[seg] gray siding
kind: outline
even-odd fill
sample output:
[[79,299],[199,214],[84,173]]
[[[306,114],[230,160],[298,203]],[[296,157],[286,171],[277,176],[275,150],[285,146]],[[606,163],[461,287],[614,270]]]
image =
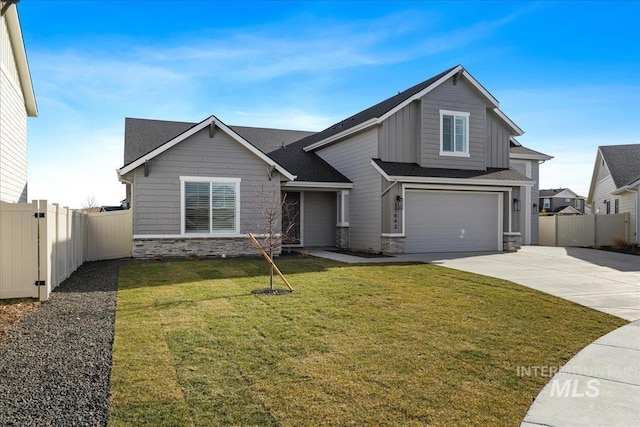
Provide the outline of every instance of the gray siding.
[[417,158],[420,124],[420,102],[413,102],[408,105],[384,121],[378,131],[379,145],[379,158],[385,161],[402,162],[417,162]]
[[486,127],[485,131],[486,135],[485,155],[486,167],[491,168],[509,168],[509,163],[510,131],[499,117],[492,111],[492,110],[486,109]]
[[[482,97],[463,79],[458,80],[457,85],[453,85],[453,79],[449,79],[422,98],[422,158],[419,165],[426,167],[481,170],[485,169],[485,146],[486,142],[485,131],[486,110],[488,106]],[[440,156],[440,109],[470,113],[469,124],[469,149],[470,157]]]
[[[144,167],[135,169],[133,187],[134,235],[177,235],[181,233],[181,221],[180,176],[218,177],[241,178],[240,191],[241,208],[240,217],[240,232],[266,233],[267,229],[264,213],[269,204],[268,200],[274,194],[279,194],[280,184],[277,175],[272,181],[268,180],[266,163],[219,129],[212,140],[209,136],[206,128],[149,161],[149,176],[144,177]],[[282,227],[278,223],[277,230]]]
[[376,251],[381,251],[381,218],[380,175],[371,164],[371,159],[378,156],[378,129],[372,129],[352,137],[346,140],[317,151],[318,155],[347,177],[354,183],[354,187],[350,194],[350,242],[352,247],[361,250],[371,248]]
[[303,240],[304,246],[335,246],[336,222],[336,192],[304,192],[304,223]]

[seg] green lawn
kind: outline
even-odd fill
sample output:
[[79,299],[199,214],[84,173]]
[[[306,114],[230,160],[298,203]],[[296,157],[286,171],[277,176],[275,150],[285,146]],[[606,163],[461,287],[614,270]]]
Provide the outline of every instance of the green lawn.
[[118,294],[109,426],[295,426],[400,425],[405,426],[518,425],[548,377],[518,375],[518,366],[560,366],[594,339],[627,322],[505,281],[424,264],[350,266],[320,258],[280,259],[279,266],[296,290],[285,296],[254,296],[250,290],[267,286],[267,266],[262,260],[246,259],[138,264],[121,268]]

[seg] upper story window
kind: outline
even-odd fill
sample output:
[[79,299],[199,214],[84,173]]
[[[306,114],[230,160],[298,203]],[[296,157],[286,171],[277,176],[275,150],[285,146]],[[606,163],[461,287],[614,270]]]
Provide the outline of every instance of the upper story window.
[[469,157],[469,113],[444,110],[440,110],[440,122],[441,126],[440,139],[440,155],[453,156]]
[[214,178],[192,177],[181,177],[182,209],[182,233],[187,234],[234,234],[239,233],[240,187],[240,178]]
[[580,199],[576,199],[575,204],[576,202],[576,209],[581,210],[582,208],[582,200]]
[[543,208],[545,209],[549,209],[550,207],[550,198],[544,198],[543,201]]

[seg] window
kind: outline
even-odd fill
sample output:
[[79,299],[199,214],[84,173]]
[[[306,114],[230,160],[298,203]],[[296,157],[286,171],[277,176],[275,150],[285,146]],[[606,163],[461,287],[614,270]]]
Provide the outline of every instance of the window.
[[184,234],[210,234],[239,233],[239,189],[240,179],[232,178],[217,178],[181,177],[183,210],[182,220],[183,224],[182,230]]
[[469,127],[469,113],[440,110],[440,115],[441,131],[440,138],[441,142],[440,147],[440,155],[455,156],[469,157],[469,145],[468,141]]
[[610,201],[605,200],[606,210],[606,214],[610,214],[611,212],[611,206]]
[[619,213],[619,199],[615,199],[614,202],[614,213],[617,214]]
[[550,207],[550,198],[544,198],[543,201],[543,208],[545,209],[549,209]]
[[580,199],[576,199],[575,205],[576,209],[581,210],[582,208],[582,200]]

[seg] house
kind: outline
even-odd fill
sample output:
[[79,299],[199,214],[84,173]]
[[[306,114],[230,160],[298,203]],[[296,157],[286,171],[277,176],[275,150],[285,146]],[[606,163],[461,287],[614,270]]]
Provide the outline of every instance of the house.
[[567,188],[561,188],[557,189],[543,189],[539,191],[539,201],[538,205],[540,213],[571,215],[578,215],[585,214],[586,202],[586,198],[578,195],[578,194]]
[[331,246],[391,253],[513,250],[521,244],[536,244],[538,236],[537,205],[539,163],[552,157],[522,146],[515,138],[524,132],[498,108],[500,103],[460,64],[337,123],[318,133],[285,130],[229,126],[213,115],[198,123],[174,122],[128,118],[125,122],[124,164],[118,171],[119,180],[127,185],[127,198],[133,210],[134,255],[139,257],[190,252],[206,255],[255,253],[245,234],[264,232],[264,221],[259,204],[266,194],[284,194],[293,205],[295,235],[289,243],[294,246]]
[[38,112],[32,84],[15,1],[0,1],[0,159],[0,201],[16,203],[27,202],[27,117],[37,117]]
[[595,214],[615,214],[628,212],[630,216],[630,231],[631,241],[640,244],[638,233],[640,229],[640,198],[638,194],[640,183],[640,144],[600,146],[597,152],[587,201]]

